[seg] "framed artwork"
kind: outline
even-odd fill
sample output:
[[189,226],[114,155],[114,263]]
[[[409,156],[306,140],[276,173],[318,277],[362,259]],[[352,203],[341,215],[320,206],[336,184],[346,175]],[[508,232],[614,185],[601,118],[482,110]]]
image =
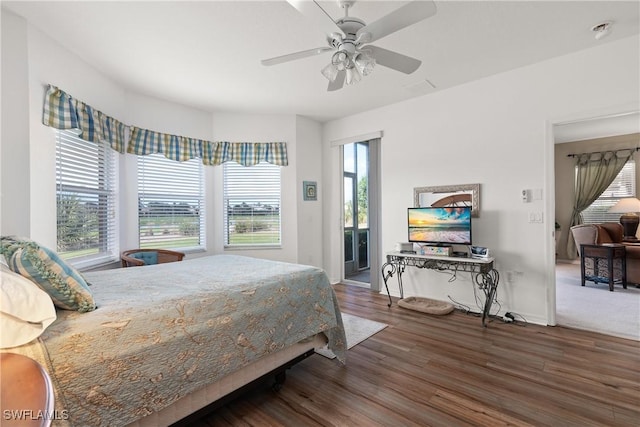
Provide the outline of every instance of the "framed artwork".
[[303,181],[303,200],[308,201],[316,201],[317,199],[317,182],[313,181]]
[[478,217],[480,204],[480,184],[468,184],[464,185],[437,186],[429,187],[420,187],[414,188],[414,207],[427,207],[432,206],[437,207],[470,206],[472,209],[471,217]]

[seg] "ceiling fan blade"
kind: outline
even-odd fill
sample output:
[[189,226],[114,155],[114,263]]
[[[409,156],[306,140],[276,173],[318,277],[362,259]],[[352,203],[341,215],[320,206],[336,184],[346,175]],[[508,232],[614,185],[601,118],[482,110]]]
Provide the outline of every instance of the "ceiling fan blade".
[[344,84],[346,77],[346,71],[344,70],[340,70],[342,71],[339,71],[336,78],[333,82],[329,82],[328,86],[327,91],[335,91],[341,89],[344,85]]
[[421,61],[417,59],[392,51],[372,45],[368,45],[362,49],[363,51],[370,50],[371,54],[375,59],[377,64],[402,72],[406,74],[410,74],[417,70],[421,66]]
[[321,54],[325,52],[335,50],[331,47],[320,47],[316,48],[298,52],[267,59],[261,61],[262,65],[269,66],[304,58]]
[[416,0],[405,5],[372,23],[363,27],[356,33],[363,43],[367,43],[375,41],[392,33],[435,15],[437,10],[435,3],[431,0],[426,1]]
[[319,29],[327,35],[334,33],[342,34],[342,32],[333,19],[316,1],[302,0],[287,0],[287,2],[295,8]]

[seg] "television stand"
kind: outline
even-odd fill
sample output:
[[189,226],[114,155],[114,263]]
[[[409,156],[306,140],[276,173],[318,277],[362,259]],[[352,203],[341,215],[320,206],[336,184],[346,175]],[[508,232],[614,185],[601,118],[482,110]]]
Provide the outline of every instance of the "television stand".
[[485,300],[482,315],[482,325],[486,328],[486,319],[490,313],[492,303],[496,293],[499,274],[493,267],[494,257],[479,259],[436,255],[427,255],[409,254],[393,251],[386,254],[387,261],[382,267],[382,276],[389,298],[388,307],[392,307],[392,301],[388,285],[388,279],[396,273],[400,295],[400,299],[404,299],[402,276],[407,266],[441,271],[462,272],[467,272],[471,273],[475,283],[485,296]]

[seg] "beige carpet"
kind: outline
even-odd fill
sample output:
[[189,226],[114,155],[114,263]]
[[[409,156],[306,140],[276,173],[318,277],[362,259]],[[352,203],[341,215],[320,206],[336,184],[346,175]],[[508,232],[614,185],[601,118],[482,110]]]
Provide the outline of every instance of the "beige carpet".
[[640,340],[640,289],[631,284],[625,290],[619,285],[614,286],[614,292],[610,292],[607,284],[597,284],[587,281],[585,286],[581,287],[580,264],[557,263],[556,268],[556,321],[558,325],[597,332],[629,339]]
[[[347,348],[349,349],[365,340],[388,326],[387,324],[382,323],[366,319],[353,315],[342,313],[342,318],[344,326],[347,343]],[[316,349],[316,353],[331,359],[337,357],[328,348]]]

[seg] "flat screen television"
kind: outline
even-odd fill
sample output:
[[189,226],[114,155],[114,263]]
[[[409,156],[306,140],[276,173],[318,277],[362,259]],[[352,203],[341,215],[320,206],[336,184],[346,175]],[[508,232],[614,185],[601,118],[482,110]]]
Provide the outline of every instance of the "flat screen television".
[[432,244],[433,245],[450,245],[454,244],[467,245],[472,245],[471,207],[421,207],[419,208],[408,208],[408,234],[409,242]]

